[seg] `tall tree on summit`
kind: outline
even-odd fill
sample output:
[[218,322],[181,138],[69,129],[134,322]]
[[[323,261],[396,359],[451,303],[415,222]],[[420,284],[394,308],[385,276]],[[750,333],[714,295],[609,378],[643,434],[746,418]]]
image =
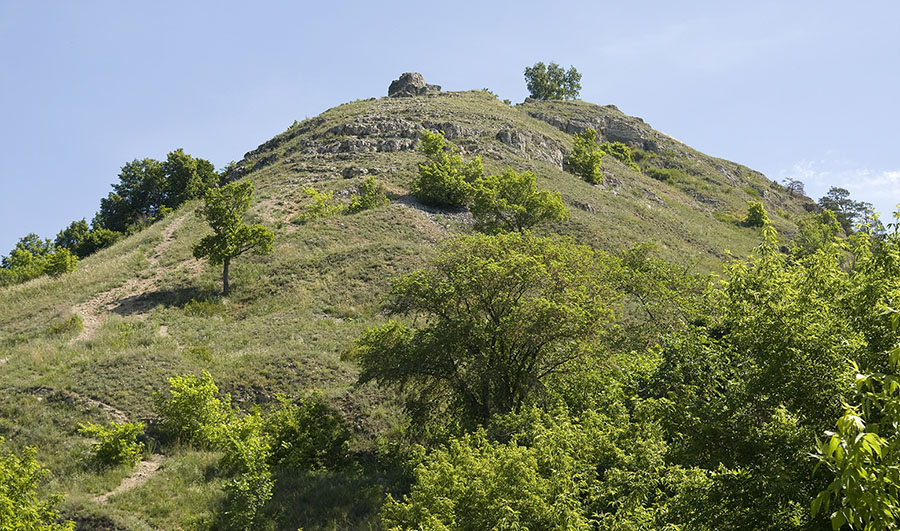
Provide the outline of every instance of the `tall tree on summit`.
[[198,216],[204,219],[208,222],[214,233],[203,238],[193,249],[193,256],[198,259],[208,257],[211,264],[223,266],[223,295],[228,295],[230,291],[229,278],[229,268],[231,259],[250,251],[260,256],[271,253],[274,236],[271,230],[260,224],[249,225],[243,222],[243,213],[249,209],[253,186],[251,182],[235,182],[220,188],[211,188],[206,192],[204,205],[198,212]]

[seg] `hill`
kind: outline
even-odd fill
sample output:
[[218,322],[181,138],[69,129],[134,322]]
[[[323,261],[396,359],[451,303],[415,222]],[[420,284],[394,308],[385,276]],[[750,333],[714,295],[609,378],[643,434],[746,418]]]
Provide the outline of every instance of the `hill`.
[[[539,186],[561,193],[572,220],[541,229],[572,236],[581,243],[616,253],[644,241],[654,242],[663,257],[703,272],[717,271],[728,251],[742,256],[760,242],[760,231],[735,223],[746,215],[746,200],[761,200],[780,233],[790,235],[811,202],[739,164],[704,155],[614,107],[575,101],[530,101],[508,106],[486,91],[430,92],[414,97],[369,99],[347,103],[295,124],[249,153],[229,170],[229,180],[250,179],[257,187],[249,218],[275,231],[275,253],[267,257],[241,257],[232,270],[233,295],[218,299],[220,271],[191,257],[191,248],[208,230],[190,202],[150,227],[83,260],[76,271],[56,279],[44,277],[0,291],[0,434],[15,446],[37,446],[39,460],[53,472],[46,491],[67,493],[63,514],[79,519],[83,528],[172,529],[208,525],[219,511],[225,479],[214,472],[221,453],[187,448],[155,448],[136,474],[122,467],[96,472],[82,466],[89,440],[78,433],[78,423],[153,419],[152,396],[171,376],[208,370],[241,409],[272,402],[279,392],[293,397],[320,390],[352,426],[351,450],[371,454],[379,436],[396,425],[398,406],[375,388],[354,386],[359,368],[339,357],[365,329],[386,319],[381,309],[392,278],[423,265],[443,238],[471,231],[471,216],[466,212],[425,207],[407,193],[422,157],[416,150],[422,129],[441,131],[469,158],[480,155],[489,174],[511,167],[536,172]],[[374,528],[373,516],[382,499],[385,480],[377,475],[318,471],[298,475],[279,483],[276,499],[286,514],[285,529]],[[603,160],[604,182],[594,186],[563,170],[563,157],[572,147],[572,133],[595,128],[603,141],[623,142],[640,152],[640,172],[608,155]],[[309,185],[344,202],[368,174],[384,185],[392,202],[384,208],[301,223],[298,216],[310,201],[302,188]]]

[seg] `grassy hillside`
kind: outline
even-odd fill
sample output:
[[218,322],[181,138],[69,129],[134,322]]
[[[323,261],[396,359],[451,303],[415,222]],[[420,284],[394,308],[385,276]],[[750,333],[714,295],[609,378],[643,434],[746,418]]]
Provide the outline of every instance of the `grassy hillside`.
[[[220,270],[191,258],[191,247],[208,231],[191,202],[149,228],[82,261],[75,272],[56,279],[45,277],[0,291],[0,434],[15,446],[36,446],[39,460],[53,471],[46,490],[67,493],[64,514],[81,519],[85,528],[174,529],[204,526],[213,521],[222,501],[222,478],[216,472],[218,453],[156,447],[155,464],[127,488],[109,495],[132,471],[121,467],[97,473],[80,463],[89,441],[76,433],[79,422],[153,418],[151,397],[173,375],[207,370],[242,409],[271,401],[278,392],[294,396],[317,389],[344,414],[353,429],[352,449],[362,455],[372,450],[376,436],[393,425],[398,411],[375,388],[354,386],[357,369],[339,356],[363,330],[386,319],[380,310],[392,278],[423,265],[441,238],[471,231],[471,217],[467,213],[427,208],[408,195],[407,188],[422,157],[415,149],[421,129],[441,130],[469,157],[481,155],[488,173],[509,167],[536,172],[539,186],[560,192],[572,213],[570,222],[544,228],[606,250],[622,250],[638,242],[655,241],[662,256],[704,271],[716,271],[727,250],[742,255],[759,242],[759,231],[733,222],[745,216],[747,200],[762,200],[780,233],[791,234],[807,200],[791,198],[783,188],[744,166],[704,155],[614,109],[581,102],[530,102],[510,107],[483,90],[401,99],[374,99],[351,102],[294,125],[250,153],[232,169],[231,178],[252,180],[257,188],[249,219],[267,224],[275,233],[275,253],[264,257],[242,257],[232,265],[233,295],[220,299]],[[371,528],[385,479],[361,469],[344,473],[312,472],[281,481],[275,500],[287,515],[278,525],[285,529]],[[643,166],[670,170],[666,183],[634,170],[608,156],[604,158],[604,183],[595,187],[562,170],[562,157],[572,147],[572,134],[590,126],[605,139],[625,141],[644,152]],[[374,210],[299,223],[296,217],[309,202],[301,187],[312,186],[346,203],[364,175],[374,175],[388,190],[391,204]]]

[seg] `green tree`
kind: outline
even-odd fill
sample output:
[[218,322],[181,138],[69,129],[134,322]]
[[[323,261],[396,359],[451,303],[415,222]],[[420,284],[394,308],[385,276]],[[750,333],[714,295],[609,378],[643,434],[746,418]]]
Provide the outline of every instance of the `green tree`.
[[67,249],[61,247],[56,249],[48,256],[44,271],[46,273],[53,277],[58,277],[66,273],[76,270],[78,260],[77,256]]
[[195,158],[185,152],[180,148],[167,154],[167,160],[161,164],[166,177],[166,194],[164,204],[169,207],[174,209],[186,201],[203,197],[207,190],[216,186],[219,182],[219,176],[211,162],[200,158]]
[[99,216],[103,227],[118,232],[126,232],[131,226],[149,223],[155,216],[160,206],[165,204],[168,187],[167,178],[162,163],[154,159],[146,158],[142,160],[137,159],[124,165],[119,174],[119,182],[112,186],[114,191],[101,201]]
[[523,231],[545,220],[564,221],[568,219],[569,213],[562,201],[560,194],[537,188],[535,173],[529,172],[517,173],[509,168],[500,175],[488,176],[478,181],[476,185],[471,210],[476,223],[475,230],[490,234],[506,231]]
[[373,381],[410,390],[409,411],[427,413],[445,406],[459,413],[464,423],[479,423],[495,414],[513,411],[542,391],[549,377],[578,369],[582,360],[598,347],[597,342],[613,313],[609,306],[617,296],[605,277],[604,255],[566,239],[537,237],[528,234],[512,233],[493,236],[478,235],[456,238],[448,242],[428,267],[394,280],[392,311],[422,317],[416,329],[396,321],[366,331],[350,353],[362,366],[360,382]]
[[597,135],[595,130],[591,129],[587,129],[583,132],[574,134],[573,139],[574,147],[572,152],[567,155],[565,159],[566,164],[571,172],[579,176],[589,183],[594,184],[599,184],[602,180],[601,161],[604,153],[598,145],[596,139]]
[[52,496],[46,499],[39,498],[37,489],[48,472],[35,460],[35,449],[27,448],[19,455],[7,448],[4,439],[0,436],[0,531],[70,531],[74,529],[74,522],[59,522],[59,512],[54,508],[61,500],[61,496]]
[[469,162],[464,162],[453,146],[446,141],[441,133],[433,133],[427,130],[421,132],[421,151],[428,158],[427,162],[418,164],[418,175],[411,185],[411,191],[418,200],[428,205],[444,207],[457,207],[466,205],[471,197],[474,183],[483,176],[484,170],[480,156]]
[[879,226],[875,229],[880,229],[880,224],[874,216],[874,208],[871,203],[852,200],[849,191],[845,189],[837,187],[831,187],[826,195],[820,198],[818,203],[822,208],[830,210],[834,213],[846,234],[850,234],[854,232],[854,228],[857,223],[872,223]]
[[763,205],[761,202],[751,201],[747,201],[748,209],[747,215],[744,221],[744,225],[751,227],[762,227],[770,223],[770,221]]
[[254,184],[248,181],[232,183],[222,187],[209,189],[206,193],[204,206],[198,210],[198,215],[208,222],[214,233],[203,238],[193,249],[193,255],[198,259],[208,257],[212,265],[223,265],[223,295],[228,295],[230,291],[229,280],[229,270],[231,259],[250,251],[258,255],[264,255],[272,252],[273,234],[269,229],[260,224],[249,225],[243,222],[243,213],[249,209]]
[[546,65],[541,61],[532,66],[525,68],[525,74],[526,84],[532,98],[543,100],[573,99],[578,97],[581,87],[581,75],[572,65],[567,72],[554,61]]

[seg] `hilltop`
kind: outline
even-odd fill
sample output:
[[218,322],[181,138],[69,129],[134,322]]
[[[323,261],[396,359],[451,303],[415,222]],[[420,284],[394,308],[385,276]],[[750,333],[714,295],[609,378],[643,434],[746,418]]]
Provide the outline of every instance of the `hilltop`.
[[[760,242],[760,230],[742,226],[747,200],[762,201],[778,233],[789,236],[812,203],[743,165],[705,155],[610,105],[602,106],[580,101],[536,101],[509,106],[487,91],[443,92],[431,85],[411,97],[382,97],[345,103],[292,126],[248,153],[228,170],[228,180],[252,180],[256,191],[248,219],[268,225],[276,235],[272,256],[240,258],[232,270],[234,293],[226,299],[218,298],[220,270],[192,258],[191,248],[209,230],[195,214],[197,201],[189,202],[150,227],[84,259],[73,273],[0,289],[0,434],[16,446],[36,446],[39,460],[53,471],[47,491],[67,493],[63,514],[80,519],[85,528],[170,529],[209,524],[219,507],[224,479],[215,475],[218,452],[181,448],[156,454],[142,464],[143,477],[121,467],[95,473],[78,464],[88,440],[77,433],[78,423],[154,419],[151,397],[171,376],[208,370],[241,409],[272,402],[279,392],[293,397],[319,390],[353,427],[352,450],[371,453],[378,436],[396,425],[399,407],[373,386],[355,387],[358,368],[340,356],[365,329],[386,320],[381,308],[394,277],[424,265],[442,239],[471,231],[472,216],[463,210],[443,210],[422,205],[409,194],[409,184],[423,158],[417,150],[421,130],[441,131],[468,158],[482,156],[487,174],[510,168],[535,172],[539,186],[560,193],[571,214],[570,221],[541,228],[608,252],[620,252],[642,242],[654,242],[660,256],[700,272],[717,272],[728,252],[742,257]],[[295,476],[275,494],[292,518],[288,524],[311,529],[370,526],[382,496],[383,478],[324,472]],[[595,128],[602,141],[623,142],[640,153],[640,172],[610,156],[603,157],[603,183],[593,186],[564,170],[564,155],[572,149],[572,134]],[[392,200],[386,207],[302,223],[298,218],[310,201],[302,187],[310,186],[346,202],[365,176],[374,176]]]

